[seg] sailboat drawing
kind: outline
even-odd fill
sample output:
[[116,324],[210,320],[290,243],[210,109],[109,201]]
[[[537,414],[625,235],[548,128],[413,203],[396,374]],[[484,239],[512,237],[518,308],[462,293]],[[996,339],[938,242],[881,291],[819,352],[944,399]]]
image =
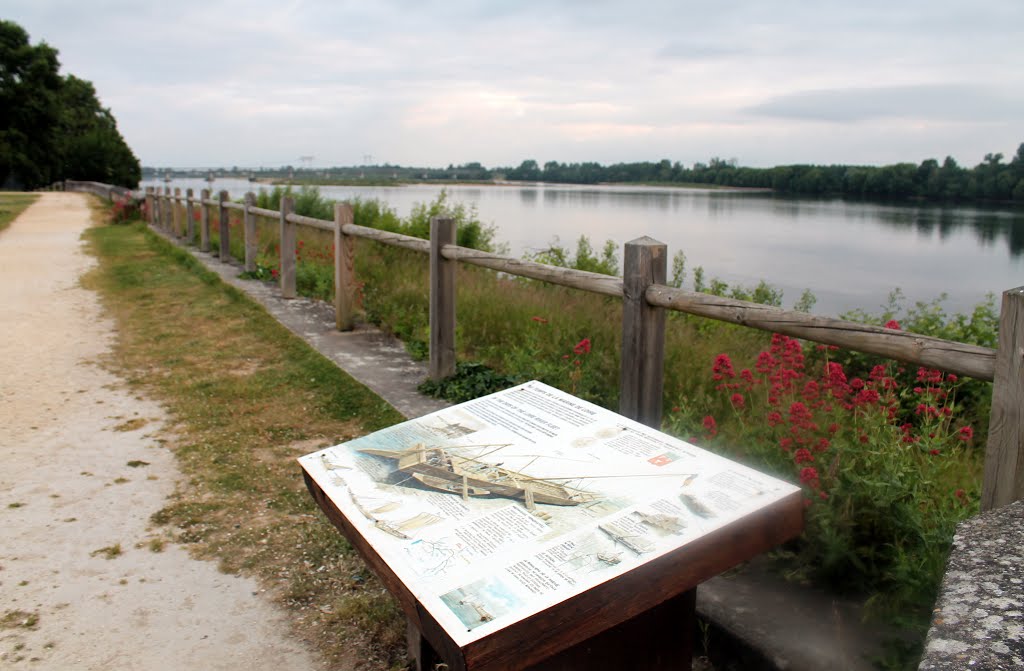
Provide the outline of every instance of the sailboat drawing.
[[382,450],[370,448],[358,450],[362,453],[398,461],[396,471],[407,474],[425,487],[465,497],[499,497],[523,500],[531,511],[536,503],[564,506],[574,506],[595,501],[597,497],[592,493],[549,479],[538,478],[472,457],[457,454],[454,450],[437,447],[429,447],[418,443],[411,448],[400,451]]

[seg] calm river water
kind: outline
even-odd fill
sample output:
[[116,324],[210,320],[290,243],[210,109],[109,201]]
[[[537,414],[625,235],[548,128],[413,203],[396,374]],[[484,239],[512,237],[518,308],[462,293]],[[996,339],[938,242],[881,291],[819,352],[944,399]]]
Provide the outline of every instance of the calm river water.
[[[680,249],[687,255],[687,287],[692,286],[693,267],[703,266],[707,280],[716,277],[729,283],[752,286],[762,279],[784,291],[784,305],[789,308],[807,288],[817,296],[815,314],[832,315],[857,307],[876,313],[891,291],[899,287],[909,304],[949,295],[944,305],[949,312],[968,312],[990,292],[995,293],[1024,284],[1024,208],[896,204],[780,198],[769,194],[649,187],[541,185],[476,186],[446,186],[451,200],[476,207],[482,221],[496,226],[498,242],[506,243],[512,256],[547,248],[555,237],[572,250],[579,235],[587,235],[598,250],[608,238],[621,245],[644,234],[667,244],[670,256]],[[379,198],[405,217],[415,203],[432,201],[443,188],[434,184],[397,187],[320,187],[321,194],[332,199]],[[213,190],[226,189],[234,199],[257,186],[243,180],[215,180]],[[175,180],[169,186],[199,190],[208,186],[204,180]],[[165,183],[146,182],[143,187]]]

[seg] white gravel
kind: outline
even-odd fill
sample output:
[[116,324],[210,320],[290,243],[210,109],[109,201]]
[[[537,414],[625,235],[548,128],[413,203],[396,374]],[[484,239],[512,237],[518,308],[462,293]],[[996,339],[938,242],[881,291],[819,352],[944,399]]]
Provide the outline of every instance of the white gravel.
[[[322,667],[308,647],[289,637],[286,616],[261,597],[256,582],[220,573],[214,564],[190,559],[182,548],[169,544],[161,553],[151,551],[146,542],[160,535],[148,525],[149,516],[163,506],[179,476],[171,452],[160,445],[163,411],[153,402],[131,395],[122,381],[94,363],[112,345],[113,323],[104,317],[96,294],[80,287],[77,279],[95,263],[83,250],[80,235],[91,222],[85,195],[49,192],[0,234],[0,586],[0,669],[185,669],[302,670]],[[119,546],[122,553],[109,559],[97,550]],[[123,430],[130,420],[146,420],[138,429]],[[149,465],[128,466],[134,460]]]

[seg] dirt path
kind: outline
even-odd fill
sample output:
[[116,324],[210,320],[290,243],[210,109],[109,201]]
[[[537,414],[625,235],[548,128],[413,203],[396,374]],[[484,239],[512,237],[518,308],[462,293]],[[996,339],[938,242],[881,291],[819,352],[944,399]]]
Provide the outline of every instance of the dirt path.
[[255,582],[220,573],[212,563],[192,561],[181,548],[169,544],[160,551],[158,535],[148,529],[148,517],[163,506],[178,476],[172,454],[158,442],[163,414],[158,405],[131,395],[120,380],[93,363],[112,344],[113,324],[104,317],[96,295],[80,287],[77,279],[95,263],[83,250],[80,236],[91,220],[85,195],[55,193],[45,194],[0,235],[0,431],[0,669],[286,669],[299,671],[317,668],[313,655],[299,642],[288,638],[285,617],[261,598]]

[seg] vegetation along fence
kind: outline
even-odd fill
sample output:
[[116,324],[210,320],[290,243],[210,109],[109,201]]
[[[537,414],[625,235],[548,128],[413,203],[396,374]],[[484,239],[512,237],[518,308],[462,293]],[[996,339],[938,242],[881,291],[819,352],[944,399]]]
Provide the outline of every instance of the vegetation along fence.
[[[665,310],[673,310],[852,350],[993,382],[992,409],[985,458],[981,505],[984,511],[1024,498],[1024,286],[1003,291],[997,350],[902,331],[788,310],[740,300],[684,290],[667,285],[667,246],[646,236],[625,244],[622,278],[516,259],[455,245],[455,220],[434,217],[429,240],[354,225],[351,205],[336,203],[333,222],[294,214],[294,199],[285,196],[278,211],[256,207],[254,194],[247,194],[243,203],[231,202],[224,190],[214,200],[207,189],[196,199],[191,191],[147,188],[144,195],[150,224],[169,233],[194,239],[194,207],[200,208],[200,249],[210,251],[210,208],[218,208],[220,258],[229,258],[228,209],[243,212],[245,271],[256,270],[256,217],[273,218],[279,225],[280,289],[284,298],[296,296],[296,230],[301,225],[333,232],[336,325],[339,330],[351,330],[357,285],[353,270],[353,238],[364,238],[430,255],[429,372],[435,380],[455,374],[455,267],[458,262],[623,299],[620,413],[657,428],[661,423],[665,322]],[[87,191],[109,198],[124,195],[105,185],[67,182],[67,189]]]

